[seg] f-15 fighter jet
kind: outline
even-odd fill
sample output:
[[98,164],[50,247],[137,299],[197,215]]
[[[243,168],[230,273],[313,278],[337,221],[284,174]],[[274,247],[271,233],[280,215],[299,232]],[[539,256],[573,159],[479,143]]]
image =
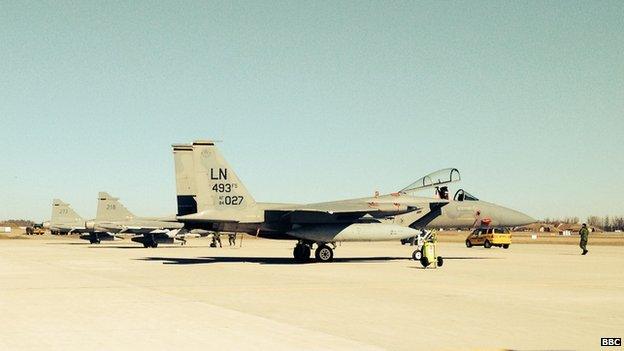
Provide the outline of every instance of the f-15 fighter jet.
[[[452,228],[472,226],[483,220],[494,226],[519,226],[534,222],[534,219],[520,212],[478,199],[461,189],[450,200],[447,185],[460,180],[459,170],[452,168],[435,172],[422,178],[402,189],[389,194],[327,202],[308,204],[265,203],[256,201],[221,154],[213,141],[195,141],[185,152],[192,152],[194,180],[195,196],[178,197],[178,208],[196,210],[195,214],[179,213],[177,218],[187,229],[196,228],[214,231],[233,232],[243,232],[263,238],[297,240],[292,256],[298,261],[308,260],[314,247],[317,261],[325,262],[333,259],[335,242],[362,241],[393,241],[415,236],[428,228]],[[425,189],[436,190],[436,197],[418,196],[414,194]],[[174,152],[180,152],[180,145],[174,145]],[[175,179],[179,179],[183,176],[178,172]]]

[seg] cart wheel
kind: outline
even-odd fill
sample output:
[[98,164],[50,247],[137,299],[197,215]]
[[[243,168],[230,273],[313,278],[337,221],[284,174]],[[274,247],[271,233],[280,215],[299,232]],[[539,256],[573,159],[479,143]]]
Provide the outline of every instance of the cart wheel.
[[440,256],[438,256],[437,259],[437,265],[438,267],[442,267],[444,262],[442,257]]
[[472,244],[470,240],[466,240],[465,244],[467,248],[471,248],[472,246]]
[[422,256],[420,260],[420,262],[424,268],[427,268],[430,264],[430,263],[427,257],[426,256]]
[[491,248],[492,244],[487,240],[485,240],[484,245],[485,248]]
[[502,245],[503,249],[508,249],[509,248],[509,244],[504,244]]
[[412,255],[412,258],[416,261],[417,261],[421,260],[422,256],[422,251],[418,250],[415,250]]

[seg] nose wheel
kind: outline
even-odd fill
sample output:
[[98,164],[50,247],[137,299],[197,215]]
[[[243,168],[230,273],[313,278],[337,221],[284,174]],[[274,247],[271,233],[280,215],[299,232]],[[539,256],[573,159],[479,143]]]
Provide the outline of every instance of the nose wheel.
[[417,249],[412,254],[412,258],[416,261],[420,261],[422,257],[422,251]]

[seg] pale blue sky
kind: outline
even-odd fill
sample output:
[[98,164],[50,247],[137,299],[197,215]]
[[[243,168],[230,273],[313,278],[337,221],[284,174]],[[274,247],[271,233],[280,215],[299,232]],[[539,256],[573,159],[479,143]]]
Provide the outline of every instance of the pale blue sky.
[[52,197],[61,197],[85,217],[94,216],[97,192],[103,189],[120,198],[138,215],[161,215],[175,212],[175,192],[170,144],[202,138],[223,139],[220,148],[258,201],[317,202],[398,190],[429,171],[451,166],[461,169],[466,189],[481,198],[521,210],[535,217],[600,214],[624,214],[624,1],[363,2],[309,1],[260,2],[154,1],[1,1],[0,6],[0,164],[0,219],[21,217],[42,220],[49,217]]

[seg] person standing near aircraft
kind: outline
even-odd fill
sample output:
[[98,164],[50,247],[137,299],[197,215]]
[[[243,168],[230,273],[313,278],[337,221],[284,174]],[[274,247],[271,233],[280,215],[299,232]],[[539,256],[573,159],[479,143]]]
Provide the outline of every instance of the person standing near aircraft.
[[236,235],[235,233],[231,233],[228,235],[229,245],[230,246],[235,246],[236,244]]
[[220,237],[220,233],[216,232],[215,232],[213,236],[213,241],[214,247],[217,247],[217,243],[219,247],[222,248],[222,245]]
[[584,222],[579,232],[580,238],[580,247],[583,251],[582,250],[582,255],[587,255],[588,251],[586,247],[588,240],[589,231],[586,224]]

